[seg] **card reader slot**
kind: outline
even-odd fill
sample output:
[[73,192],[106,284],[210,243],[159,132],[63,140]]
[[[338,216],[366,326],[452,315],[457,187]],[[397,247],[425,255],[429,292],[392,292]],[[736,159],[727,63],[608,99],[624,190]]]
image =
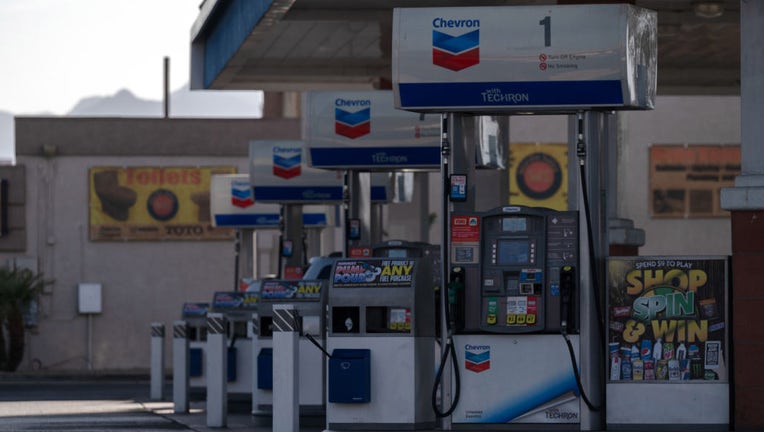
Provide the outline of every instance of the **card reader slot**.
[[504,271],[504,288],[506,295],[516,295],[521,293],[522,288],[519,283],[519,279],[520,271]]
[[519,284],[519,293],[523,295],[530,295],[534,294],[534,284],[531,282],[523,282]]
[[389,331],[387,323],[388,309],[387,307],[373,306],[366,306],[366,333],[385,333]]
[[346,307],[333,307],[331,312],[332,316],[332,332],[337,334],[346,333],[359,333],[360,325],[360,307]]
[[259,327],[260,331],[260,337],[273,337],[273,320],[272,316],[260,316],[260,323]]

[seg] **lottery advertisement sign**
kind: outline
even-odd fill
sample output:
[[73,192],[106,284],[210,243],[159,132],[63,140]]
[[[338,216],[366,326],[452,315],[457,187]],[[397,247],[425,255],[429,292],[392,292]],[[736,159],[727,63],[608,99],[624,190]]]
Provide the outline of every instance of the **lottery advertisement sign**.
[[656,381],[680,383],[690,381],[728,381],[727,348],[727,298],[728,266],[727,257],[625,257],[611,258],[608,263],[608,336],[609,382],[635,382]]

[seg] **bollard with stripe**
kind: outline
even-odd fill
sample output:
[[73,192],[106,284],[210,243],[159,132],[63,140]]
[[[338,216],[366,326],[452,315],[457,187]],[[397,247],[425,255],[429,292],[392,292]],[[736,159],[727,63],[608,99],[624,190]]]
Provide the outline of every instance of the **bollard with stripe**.
[[299,338],[300,334],[299,323],[300,317],[293,304],[275,304],[273,308],[273,399],[273,432],[299,432]]
[[163,323],[154,321],[151,325],[151,352],[150,375],[150,396],[151,400],[162,400],[164,395],[163,393],[164,387],[164,345],[165,327]]
[[227,343],[226,330],[228,323],[224,313],[207,313],[207,341],[206,356],[207,370],[206,374],[207,388],[207,427],[226,427],[227,421]]
[[259,315],[253,312],[250,322],[249,321],[251,338],[251,365],[252,375],[251,392],[252,396],[251,403],[252,414],[255,415],[263,413],[259,406],[260,405],[258,387],[258,355],[262,345],[259,342],[260,329],[259,322]]
[[186,321],[181,320],[173,322],[173,391],[174,413],[187,413],[189,410],[189,375],[190,363],[188,333],[188,325]]

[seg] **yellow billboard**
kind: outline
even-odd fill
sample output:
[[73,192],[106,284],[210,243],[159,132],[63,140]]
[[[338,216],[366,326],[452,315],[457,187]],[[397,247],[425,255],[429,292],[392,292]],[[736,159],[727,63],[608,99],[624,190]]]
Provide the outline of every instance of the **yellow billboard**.
[[510,143],[510,159],[509,180],[511,204],[535,207],[545,207],[557,210],[567,210],[568,186],[568,145],[560,143]]
[[230,229],[212,227],[210,216],[210,184],[212,174],[236,174],[236,166],[189,167],[92,167],[89,171],[89,238],[94,241],[159,240],[211,240],[230,239],[233,233]]

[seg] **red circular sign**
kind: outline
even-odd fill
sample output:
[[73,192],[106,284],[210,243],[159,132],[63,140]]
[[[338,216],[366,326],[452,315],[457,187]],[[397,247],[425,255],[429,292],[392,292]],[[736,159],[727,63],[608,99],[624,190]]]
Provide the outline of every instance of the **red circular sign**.
[[534,153],[527,156],[520,162],[516,175],[516,181],[521,191],[530,198],[539,199],[544,199],[549,198],[559,190],[562,182],[562,172],[560,166],[552,156],[544,153]]
[[179,206],[177,197],[172,191],[165,189],[158,189],[150,195],[147,201],[147,209],[150,215],[155,219],[161,221],[166,221],[171,219],[176,215]]

